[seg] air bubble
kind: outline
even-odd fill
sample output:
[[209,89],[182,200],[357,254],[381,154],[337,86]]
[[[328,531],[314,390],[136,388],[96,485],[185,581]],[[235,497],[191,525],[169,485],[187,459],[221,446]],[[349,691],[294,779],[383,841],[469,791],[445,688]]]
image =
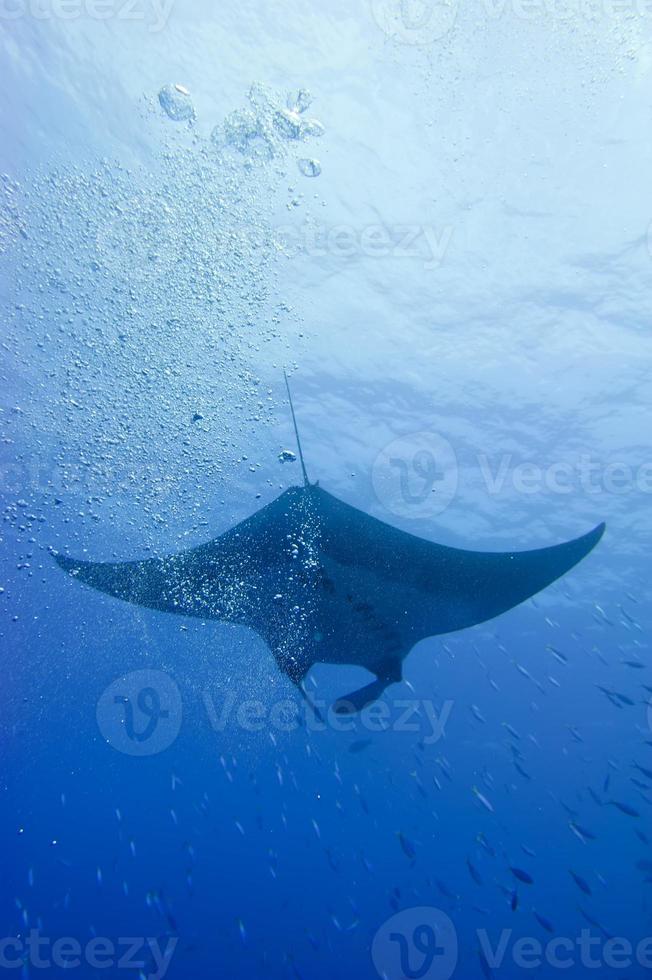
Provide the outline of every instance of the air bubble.
[[177,84],[168,84],[161,89],[158,96],[159,103],[170,119],[177,121],[192,121],[195,117],[195,112],[194,107],[190,98],[190,92],[183,85]]
[[303,175],[310,178],[318,177],[322,173],[322,168],[319,160],[312,158],[302,158],[297,161],[298,168]]
[[303,124],[298,113],[293,110],[282,109],[275,114],[274,121],[276,128],[281,135],[288,139],[298,139],[302,137]]
[[287,105],[288,109],[296,113],[303,113],[309,108],[313,101],[312,94],[306,89],[300,89],[296,95],[291,94],[288,96]]

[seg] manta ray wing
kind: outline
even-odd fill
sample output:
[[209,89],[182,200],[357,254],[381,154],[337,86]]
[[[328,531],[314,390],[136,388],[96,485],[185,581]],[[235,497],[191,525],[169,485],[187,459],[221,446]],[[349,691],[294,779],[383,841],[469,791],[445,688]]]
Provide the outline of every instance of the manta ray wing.
[[582,537],[559,545],[531,551],[498,553],[469,551],[443,546],[401,531],[347,505],[316,486],[311,491],[319,497],[321,563],[326,572],[330,595],[330,608],[325,616],[332,659],[363,666],[375,673],[379,680],[346,699],[356,711],[366,699],[373,700],[384,685],[400,679],[402,661],[419,639],[459,630],[487,621],[530,598],[570,570],[596,546],[604,531],[604,523]]
[[287,579],[288,536],[298,524],[295,492],[288,491],[274,501],[220,536],[205,544],[166,557],[124,562],[92,562],[55,554],[56,562],[79,581],[109,595],[142,606],[183,615],[243,624],[262,629],[269,615],[266,601]]
[[211,542],[169,557],[130,562],[94,563],[56,555],[59,565],[83,583],[121,599],[162,611],[246,625],[256,630],[267,642],[280,666],[298,686],[315,662],[363,665],[378,679],[339,704],[340,709],[358,710],[379,696],[389,683],[400,680],[403,660],[418,640],[483,622],[516,606],[562,576],[593,549],[605,529],[603,524],[581,538],[556,546],[528,552],[486,553],[449,548],[403,532],[347,505],[315,484],[288,489],[273,502]]

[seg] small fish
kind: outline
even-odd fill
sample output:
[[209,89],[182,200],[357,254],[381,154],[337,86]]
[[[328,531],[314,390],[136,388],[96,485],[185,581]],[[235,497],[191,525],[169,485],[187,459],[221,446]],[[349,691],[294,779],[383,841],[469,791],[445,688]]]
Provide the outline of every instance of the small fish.
[[372,739],[362,739],[352,742],[349,746],[349,753],[356,754],[363,751],[365,749],[372,743]]
[[494,807],[486,797],[480,791],[476,786],[472,786],[472,792],[480,802],[489,812],[494,813]]
[[400,831],[399,831],[397,835],[402,849],[405,854],[410,860],[414,860],[416,857],[416,851],[412,842]]
[[597,805],[602,806],[602,801],[591,787],[588,787],[588,791],[593,800]]
[[598,604],[594,602],[594,607],[599,614],[600,618],[609,625],[613,625],[612,621],[608,618],[606,613],[602,607]]
[[434,879],[437,886],[442,895],[449,899],[453,901],[457,900],[457,896],[455,896],[444,882],[439,879]]
[[467,857],[466,861],[469,872],[473,880],[477,885],[482,886],[484,883],[482,878],[480,874],[468,857]]
[[371,861],[368,860],[364,854],[361,854],[361,859],[364,866],[366,870],[370,873],[374,873],[374,866]]
[[637,626],[638,624],[636,620],[632,617],[624,607],[618,606],[623,616],[633,625]]
[[562,807],[571,818],[575,818],[577,815],[577,811],[572,808],[566,804],[563,800],[559,800],[560,804]]
[[555,930],[553,925],[548,919],[541,915],[535,910],[532,911],[536,919],[545,931],[551,934],[554,934]]
[[633,766],[635,768],[640,772],[648,779],[652,780],[652,770],[645,767],[643,767],[638,764],[634,763]]
[[476,719],[482,723],[486,723],[486,720],[478,708],[475,704],[470,704],[470,710]]
[[607,805],[613,805],[618,809],[624,814],[634,818],[638,818],[640,816],[639,812],[632,807],[627,804],[618,801],[612,800],[608,801]]
[[647,791],[651,788],[648,783],[645,783],[635,777],[631,777],[630,780],[637,788],[643,791]]
[[582,907],[578,905],[577,907],[580,913],[587,922],[591,925],[598,929],[608,940],[613,938],[609,932],[594,918],[587,913]]
[[627,706],[635,706],[635,702],[629,697],[618,692],[614,692],[614,697]]
[[521,740],[521,736],[509,723],[503,722],[503,726],[510,735],[512,737],[517,740]]
[[569,869],[569,873],[577,885],[580,890],[587,895],[592,895],[592,891],[588,884],[582,877],[578,875],[573,871]]
[[514,889],[511,895],[510,904],[511,909],[514,913],[518,908],[519,900],[518,893],[516,889]]
[[560,663],[564,664],[568,664],[568,659],[565,655],[555,648],[549,645],[548,644],[547,648]]
[[609,690],[599,685],[596,685],[597,689],[607,697],[609,701],[617,707],[621,707],[617,700],[615,692]]
[[533,879],[529,873],[517,867],[510,866],[509,869],[516,878],[523,883],[530,885],[534,884],[533,883]]
[[480,832],[476,838],[477,842],[483,847],[492,858],[495,858],[496,853],[493,847],[491,846],[484,833]]
[[584,843],[588,840],[595,840],[597,836],[587,829],[580,826],[571,820],[569,822],[569,826],[572,832]]

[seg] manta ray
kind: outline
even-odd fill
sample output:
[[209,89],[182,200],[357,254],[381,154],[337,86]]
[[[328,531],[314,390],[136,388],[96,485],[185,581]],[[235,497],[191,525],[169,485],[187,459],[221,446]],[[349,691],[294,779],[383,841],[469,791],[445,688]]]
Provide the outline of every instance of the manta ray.
[[335,702],[337,712],[357,712],[381,696],[387,686],[402,679],[403,662],[416,643],[425,638],[462,630],[504,614],[556,581],[592,551],[605,531],[604,523],[572,541],[535,550],[501,553],[466,550],[445,546],[400,530],[345,503],[308,478],[287,374],[287,390],[304,484],[290,487],[262,509],[207,543],[166,557],[116,562],[92,562],[55,554],[59,566],[79,581],[109,595],[143,607],[184,616],[243,625],[252,628],[267,643],[279,667],[307,698],[304,681],[312,666],[318,663],[357,665],[368,669],[377,679]]

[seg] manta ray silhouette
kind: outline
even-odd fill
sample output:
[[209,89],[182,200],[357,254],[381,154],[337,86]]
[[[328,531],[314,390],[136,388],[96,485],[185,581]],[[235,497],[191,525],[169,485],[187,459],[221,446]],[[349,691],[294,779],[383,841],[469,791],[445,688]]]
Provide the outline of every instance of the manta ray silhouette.
[[269,645],[278,665],[305,695],[303,680],[314,663],[362,665],[378,679],[336,702],[337,712],[356,712],[379,697],[390,683],[401,681],[403,660],[420,639],[471,627],[504,613],[551,584],[580,561],[595,547],[604,532],[605,524],[570,542],[533,551],[498,553],[469,551],[443,546],[399,530],[344,503],[308,479],[287,377],[286,383],[303,476],[303,485],[289,488],[268,505],[212,541],[168,557],[122,562],[90,562],[56,554],[58,564],[81,582],[116,598],[160,611],[245,625],[255,630]]

